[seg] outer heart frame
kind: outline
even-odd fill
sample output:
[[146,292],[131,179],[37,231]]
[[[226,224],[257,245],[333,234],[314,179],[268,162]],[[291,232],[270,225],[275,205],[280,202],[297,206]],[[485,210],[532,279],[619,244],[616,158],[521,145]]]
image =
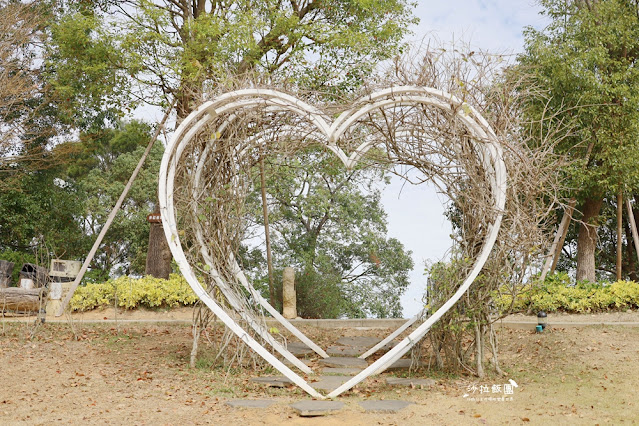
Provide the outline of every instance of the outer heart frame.
[[[503,215],[506,199],[507,173],[498,139],[488,123],[475,109],[448,93],[428,87],[403,86],[376,91],[354,103],[353,108],[344,111],[331,125],[318,109],[290,95],[275,90],[254,88],[229,92],[203,104],[182,121],[166,148],[161,164],[159,178],[159,201],[164,231],[171,251],[183,275],[195,293],[230,330],[275,368],[312,396],[320,399],[336,397],[371,375],[382,372],[412,348],[430,329],[464,294],[478,275],[486,262],[497,238]],[[494,221],[489,225],[483,246],[469,274],[452,297],[424,322],[389,351],[361,372],[326,396],[322,395],[300,376],[278,359],[240,326],[207,292],[200,283],[183,250],[178,232],[173,193],[176,168],[187,145],[206,125],[216,118],[246,108],[268,107],[299,115],[315,125],[319,135],[325,137],[325,146],[339,157],[347,168],[352,168],[366,151],[373,145],[367,140],[348,155],[337,145],[345,131],[362,116],[377,109],[393,106],[413,106],[421,104],[430,105],[452,113],[463,122],[471,134],[493,194]],[[255,299],[285,327],[324,358],[329,355],[286,320],[255,291],[232,257],[228,262],[230,270]],[[310,369],[274,340],[262,326],[240,309],[238,313],[277,351],[301,370],[308,373]],[[221,278],[207,252],[200,232],[195,229],[202,255],[211,269],[210,273],[233,307],[238,310],[237,297]],[[208,154],[208,145],[198,164],[198,174]],[[414,317],[401,330],[416,321]]]

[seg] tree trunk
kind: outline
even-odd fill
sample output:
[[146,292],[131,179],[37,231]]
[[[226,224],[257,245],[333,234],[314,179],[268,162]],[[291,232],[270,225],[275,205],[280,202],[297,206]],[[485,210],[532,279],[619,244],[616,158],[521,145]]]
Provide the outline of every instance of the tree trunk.
[[[162,223],[151,223],[149,238],[149,244],[147,254],[145,272],[146,275],[150,275],[157,278],[168,279],[172,269],[171,266],[172,255],[164,234]],[[160,214],[159,206],[155,209],[154,214]]]
[[596,222],[603,203],[603,198],[587,198],[582,207],[582,211],[583,215],[579,229],[577,251],[577,271],[576,278],[578,281],[585,280],[592,282],[596,282],[595,267],[595,256],[597,237],[597,226]]
[[0,313],[9,311],[30,312],[37,312],[41,307],[41,299],[45,290],[41,288],[29,289],[12,287],[0,289]]

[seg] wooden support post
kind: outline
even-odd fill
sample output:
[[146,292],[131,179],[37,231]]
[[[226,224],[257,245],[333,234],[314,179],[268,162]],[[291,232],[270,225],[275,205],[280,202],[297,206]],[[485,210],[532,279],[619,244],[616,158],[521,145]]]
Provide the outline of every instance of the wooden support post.
[[556,267],[570,224],[576,203],[576,198],[571,198],[568,205],[561,222],[558,228],[548,256],[542,270],[541,281],[543,282],[548,273],[553,273]]
[[67,294],[61,304],[55,316],[57,317],[61,316],[86,272],[104,237],[111,225],[138,174],[158,137],[172,110],[175,103],[175,99],[166,112],[162,120],[158,126],[155,133],[138,163],[122,193],[116,203],[114,207],[109,215],[105,224],[102,228],[93,246],[83,264],[77,276],[73,282]]
[[629,197],[626,200],[626,205],[628,213],[628,219],[630,226],[635,247],[635,252],[639,261],[639,237],[635,220]]
[[622,220],[623,210],[623,195],[620,190],[617,195],[617,245],[616,249],[617,254],[616,267],[616,277],[617,281],[622,280],[622,260],[623,252],[622,254],[623,244],[623,224]]

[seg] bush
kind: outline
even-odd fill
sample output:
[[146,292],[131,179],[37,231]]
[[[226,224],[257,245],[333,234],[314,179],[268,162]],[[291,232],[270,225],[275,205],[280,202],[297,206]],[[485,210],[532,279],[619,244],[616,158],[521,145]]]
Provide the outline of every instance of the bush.
[[194,304],[198,299],[184,278],[177,274],[171,274],[168,280],[160,279],[149,276],[137,279],[126,276],[100,283],[90,283],[77,289],[70,302],[70,306],[73,311],[85,311],[101,307],[112,306],[117,302],[117,306],[127,309],[133,309],[141,307],[149,308],[168,307]]
[[[513,305],[513,312],[521,312],[525,311],[534,312],[542,311],[551,312],[560,311],[572,313],[586,313],[613,310],[624,310],[634,308],[639,308],[639,284],[632,281],[619,281],[612,283],[604,283],[596,284],[584,282],[570,287],[567,274],[559,273],[548,278],[543,284],[524,288],[516,296]],[[512,296],[506,291],[502,291],[493,298],[499,309],[504,312],[511,306]]]
[[[345,298],[340,289],[341,277],[330,271],[324,271],[318,272],[311,268],[300,272],[296,270],[295,281],[297,315],[303,318],[341,318],[345,313],[346,308]],[[282,282],[283,270],[278,268],[274,275],[275,308],[281,311],[283,304]],[[268,300],[268,282],[255,282],[256,287],[263,289],[262,294]]]

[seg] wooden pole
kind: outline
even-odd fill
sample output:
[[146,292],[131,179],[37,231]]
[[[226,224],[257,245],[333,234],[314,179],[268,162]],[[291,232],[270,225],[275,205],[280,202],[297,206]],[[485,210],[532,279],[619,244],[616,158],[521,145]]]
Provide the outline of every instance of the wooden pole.
[[639,261],[639,237],[635,220],[630,200],[628,197],[626,200],[626,205],[628,213],[628,219],[630,226],[635,247],[635,252]]
[[273,272],[272,257],[270,241],[270,237],[266,191],[265,175],[263,158],[261,158],[259,163],[260,169],[261,195],[262,199],[263,213],[265,236],[268,275],[269,283],[269,297],[271,306],[275,307],[275,300],[274,281]]
[[560,240],[556,251],[554,257],[552,265],[550,270],[550,274],[554,272],[558,262],[569,228],[573,213],[574,213],[574,209],[576,202],[574,198],[569,205],[569,209],[567,212],[567,216],[568,216],[565,227],[563,228]]
[[567,208],[555,235],[553,243],[551,247],[549,256],[546,259],[546,261],[542,270],[541,281],[543,282],[548,273],[554,272],[567,234],[576,202],[576,198],[571,198]]
[[623,210],[623,195],[620,190],[617,195],[617,247],[616,276],[617,281],[622,280],[622,258],[623,240],[622,242],[623,234],[623,224],[622,220]]
[[173,108],[175,99],[166,112],[147,147],[137,166],[130,177],[128,182],[107,219],[106,223],[102,228],[92,248],[84,262],[77,276],[73,282],[60,306],[58,311],[55,316],[57,317],[61,316],[86,272],[102,241],[106,233],[110,227],[123,202],[157,139]]

